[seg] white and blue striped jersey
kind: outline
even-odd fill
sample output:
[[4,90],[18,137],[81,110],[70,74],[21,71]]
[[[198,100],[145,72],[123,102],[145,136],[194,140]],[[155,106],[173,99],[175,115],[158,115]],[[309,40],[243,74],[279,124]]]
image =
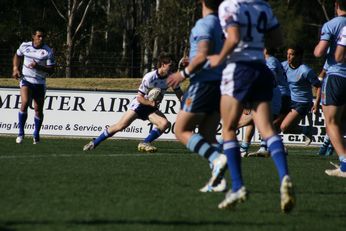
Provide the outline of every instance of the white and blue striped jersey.
[[[198,20],[195,25],[191,31],[190,38],[190,48],[189,57],[190,61],[195,57],[198,51],[198,43],[205,40],[209,41],[212,49],[208,55],[216,54],[220,53],[223,46],[224,39],[222,38],[224,37],[218,16],[215,14],[210,14]],[[203,67],[200,71],[190,75],[190,81],[193,82],[200,81],[198,82],[211,81],[221,81],[222,71],[224,67],[223,65],[218,66],[218,67],[211,69],[207,67]]]
[[[149,91],[153,88],[160,88],[163,97],[168,88],[167,82],[167,76],[160,76],[157,69],[152,71],[145,74],[139,87],[138,92],[142,93],[143,94],[145,98],[147,98]],[[132,110],[136,109],[140,104],[137,99],[137,97],[131,102],[130,107]],[[180,89],[180,86],[176,87]]]
[[272,71],[275,77],[276,82],[281,93],[281,95],[285,95],[290,96],[290,92],[288,84],[286,75],[281,63],[278,59],[273,56],[269,56],[266,60],[266,64],[271,71]]
[[52,49],[45,44],[40,48],[34,48],[32,41],[28,42],[23,42],[17,50],[16,54],[21,57],[24,56],[22,71],[22,78],[27,81],[34,84],[45,84],[45,79],[49,73],[36,69],[27,67],[33,62],[37,62],[36,63],[42,66],[52,66],[56,64]]
[[323,25],[321,32],[320,40],[324,40],[329,42],[329,49],[327,53],[327,58],[326,60],[328,65],[327,74],[330,75],[335,75],[346,78],[346,64],[344,63],[337,63],[334,56],[338,40],[340,40],[340,36],[339,36],[343,27],[346,26],[346,17],[344,16],[338,16],[327,22]]
[[318,87],[321,85],[321,82],[319,81],[317,76],[311,68],[304,64],[301,64],[298,68],[294,68],[296,69],[290,67],[287,61],[283,61],[282,65],[286,74],[288,83],[289,85],[291,96],[291,100],[297,102],[305,103],[312,102],[313,98],[312,89],[312,85]]
[[260,61],[265,62],[263,53],[264,45],[264,34],[269,31],[280,26],[276,17],[275,17],[269,4],[262,0],[226,0],[219,6],[219,16],[221,25],[227,37],[226,31],[229,26],[238,26],[240,30],[240,42],[231,54],[227,57],[227,62],[250,61]]

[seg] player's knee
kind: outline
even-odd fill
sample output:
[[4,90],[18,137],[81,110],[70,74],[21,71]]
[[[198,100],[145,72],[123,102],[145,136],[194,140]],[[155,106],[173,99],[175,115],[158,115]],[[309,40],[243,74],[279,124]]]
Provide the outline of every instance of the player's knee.
[[162,131],[164,131],[171,126],[171,123],[167,120],[165,120],[162,125]]
[[283,132],[287,131],[288,127],[287,125],[280,125],[280,130]]

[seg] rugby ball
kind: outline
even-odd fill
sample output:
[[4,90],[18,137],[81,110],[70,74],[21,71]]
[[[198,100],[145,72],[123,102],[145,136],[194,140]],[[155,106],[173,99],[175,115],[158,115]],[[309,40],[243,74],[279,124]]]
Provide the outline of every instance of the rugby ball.
[[147,96],[148,100],[153,101],[161,101],[162,99],[161,89],[159,88],[154,88],[150,90]]

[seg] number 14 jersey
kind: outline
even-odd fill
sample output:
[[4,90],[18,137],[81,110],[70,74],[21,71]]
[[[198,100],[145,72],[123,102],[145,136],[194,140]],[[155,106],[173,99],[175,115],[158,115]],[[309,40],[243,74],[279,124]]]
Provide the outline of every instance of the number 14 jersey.
[[226,36],[227,36],[226,30],[230,27],[235,26],[239,27],[240,37],[240,41],[232,53],[228,56],[227,63],[242,61],[260,61],[265,62],[263,51],[264,47],[264,34],[269,31],[279,26],[277,18],[275,17],[269,4],[262,0],[226,0],[219,6],[219,17],[222,28]]

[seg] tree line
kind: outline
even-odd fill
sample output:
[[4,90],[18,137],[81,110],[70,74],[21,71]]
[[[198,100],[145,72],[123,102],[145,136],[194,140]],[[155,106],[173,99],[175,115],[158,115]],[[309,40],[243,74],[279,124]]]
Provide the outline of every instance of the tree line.
[[[155,66],[155,59],[161,51],[171,52],[175,60],[179,60],[188,49],[190,31],[197,19],[201,17],[199,1],[193,0],[0,0],[0,31],[2,35],[0,39],[0,76],[10,76],[12,57],[21,42],[31,40],[31,30],[37,26],[43,26],[47,31],[46,42],[54,49],[58,65],[55,77],[140,77]],[[269,0],[270,3],[282,26],[286,44],[297,43],[302,43],[306,51],[308,61],[314,45],[318,42],[320,28],[326,21],[334,16],[334,1],[320,0]],[[321,66],[321,62],[314,61],[312,65]],[[283,56],[283,51],[279,55]]]

